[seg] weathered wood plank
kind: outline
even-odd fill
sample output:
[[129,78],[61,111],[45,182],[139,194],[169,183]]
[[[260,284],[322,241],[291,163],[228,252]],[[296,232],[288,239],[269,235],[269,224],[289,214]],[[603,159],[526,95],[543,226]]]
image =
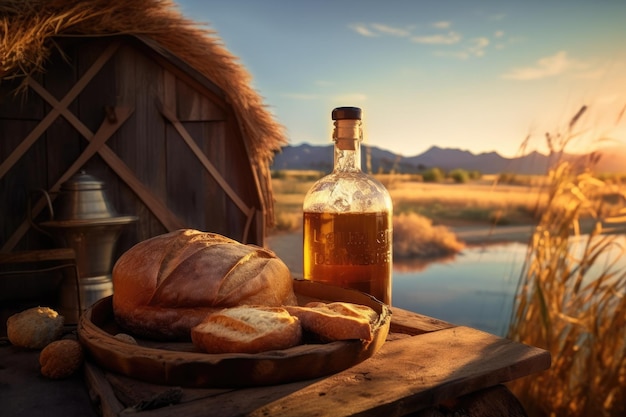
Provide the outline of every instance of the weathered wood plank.
[[8,264],[21,263],[36,262],[49,261],[70,260],[75,261],[76,256],[74,249],[68,248],[59,248],[57,249],[26,251],[22,251],[10,253],[0,253],[0,264]]
[[250,212],[250,209],[244,201],[240,197],[209,160],[179,120],[177,120],[174,112],[170,109],[165,108],[161,104],[160,109],[164,117],[170,121],[178,133],[196,157],[202,164],[206,171],[210,173],[226,193],[233,201],[241,211],[247,214]]
[[448,328],[455,327],[455,325],[444,321],[399,308],[392,307],[392,316],[393,318],[390,330],[391,332],[415,335],[436,331]]
[[[83,152],[56,182],[49,191],[53,193],[59,190],[62,183],[66,181],[94,154],[101,151],[101,148],[106,146],[105,143],[110,137],[128,118],[132,112],[132,109],[123,108],[118,109],[119,117],[115,122],[111,122],[105,119],[99,130],[95,134],[88,137],[90,143]],[[24,220],[4,244],[1,251],[6,252],[12,250],[30,226],[29,220]],[[46,200],[42,197],[33,206],[31,212],[33,216],[37,215],[46,205]],[[39,92],[42,97],[54,103],[54,98],[47,93],[45,89],[37,84],[33,84],[34,88]]]
[[344,372],[317,382],[287,395],[272,403],[245,412],[252,416],[288,416],[295,410],[303,411],[298,414],[304,416],[323,415],[330,412],[334,415],[403,415],[478,390],[546,369],[550,363],[549,354],[542,350],[526,346],[467,327],[455,327],[385,344],[374,357]]
[[85,86],[100,70],[104,65],[113,55],[119,46],[119,43],[114,42],[101,54],[99,58],[63,98],[43,119],[28,136],[24,139],[7,159],[0,164],[0,178],[2,178],[6,173],[21,157],[54,121],[68,105],[72,102]]
[[178,79],[176,85],[176,94],[181,98],[177,100],[177,107],[168,107],[176,110],[177,119],[183,122],[197,122],[220,121],[224,121],[224,113],[222,109],[214,104],[208,97],[195,90],[185,82]]
[[184,400],[180,404],[144,412],[145,417],[186,416],[204,416],[209,409],[213,415],[228,416],[321,416],[325,415],[342,416],[401,416],[431,407],[441,403],[546,369],[550,366],[550,355],[546,351],[518,343],[467,327],[454,327],[415,336],[390,340],[371,358],[349,369],[329,377],[287,384],[219,392],[212,390],[211,395],[205,396],[196,394],[194,399]]
[[118,417],[125,407],[118,400],[111,386],[107,381],[102,371],[97,367],[87,362],[86,362],[84,366],[85,379],[90,388],[90,394],[93,401],[97,400],[102,417]]

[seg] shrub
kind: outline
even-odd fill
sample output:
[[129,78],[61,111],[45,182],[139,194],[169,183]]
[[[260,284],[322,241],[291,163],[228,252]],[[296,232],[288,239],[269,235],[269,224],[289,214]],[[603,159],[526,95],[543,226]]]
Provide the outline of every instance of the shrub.
[[273,227],[273,231],[280,232],[291,232],[299,229],[302,225],[302,214],[295,212],[285,212],[281,211],[276,213]]
[[480,171],[476,170],[471,170],[473,171],[469,171],[469,178],[472,180],[477,180],[482,178],[482,174]]
[[394,257],[401,258],[424,258],[439,257],[457,253],[464,248],[463,243],[459,241],[454,233],[444,226],[433,226],[431,220],[415,213],[412,212],[408,213],[402,213],[394,216],[393,221],[393,251]]
[[445,175],[444,172],[439,168],[436,167],[428,169],[422,173],[422,178],[424,182],[441,182],[445,179]]
[[448,175],[454,182],[459,184],[463,183],[467,183],[469,181],[470,177],[469,173],[466,170],[462,169],[455,169],[451,171]]

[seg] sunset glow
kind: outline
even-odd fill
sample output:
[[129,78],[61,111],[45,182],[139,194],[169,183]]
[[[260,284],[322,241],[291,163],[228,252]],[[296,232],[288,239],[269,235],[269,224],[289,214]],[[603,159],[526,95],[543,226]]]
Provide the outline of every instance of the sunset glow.
[[446,1],[329,1],[311,2],[270,0],[262,2],[251,0],[206,3],[198,0],[177,0],[185,15],[216,30],[228,49],[238,57],[252,75],[254,85],[278,120],[286,127],[290,144],[330,144],[331,108],[343,105],[361,106],[365,112],[366,143],[407,156],[417,155],[433,145],[470,150],[475,153],[495,151],[506,157],[518,155],[523,141],[530,134],[532,138],[526,152],[536,149],[545,153],[544,134],[564,126],[582,105],[590,107],[579,126],[593,133],[577,148],[584,151],[594,137],[612,137],[623,146],[626,142],[626,116],[619,117],[626,104],[626,1],[591,2],[577,1],[538,2]]

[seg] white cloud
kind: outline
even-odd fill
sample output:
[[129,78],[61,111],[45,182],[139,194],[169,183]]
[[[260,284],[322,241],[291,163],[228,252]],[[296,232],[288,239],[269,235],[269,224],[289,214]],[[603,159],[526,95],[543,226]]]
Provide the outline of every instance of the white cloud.
[[448,34],[438,34],[422,36],[415,36],[411,37],[411,41],[416,43],[425,44],[447,45],[456,44],[462,39],[461,35],[451,30]]
[[374,23],[370,26],[378,32],[384,34],[400,37],[405,37],[409,35],[410,31],[406,29],[402,28],[398,28],[382,24]]
[[363,36],[368,37],[375,37],[380,36],[375,32],[371,30],[364,24],[353,24],[349,26],[349,27],[357,33]]
[[382,35],[388,35],[398,37],[406,37],[410,35],[410,30],[407,28],[396,27],[388,25],[377,23],[365,24],[360,23],[356,24],[353,24],[348,27],[353,30],[359,34],[366,37],[378,37]]
[[502,78],[517,80],[532,80],[545,78],[561,74],[578,65],[576,62],[568,58],[566,51],[560,51],[553,55],[541,58],[536,61],[535,65],[526,67],[514,68],[508,72],[502,75]]
[[500,30],[499,30],[495,32],[494,33],[494,38],[502,38],[504,35],[504,31]]
[[477,57],[484,56],[485,52],[485,49],[490,43],[489,39],[485,37],[478,37],[480,38],[475,38],[471,40],[471,45],[468,47],[467,52],[472,55]]
[[451,22],[449,21],[440,21],[433,23],[432,26],[439,29],[447,29],[451,27]]

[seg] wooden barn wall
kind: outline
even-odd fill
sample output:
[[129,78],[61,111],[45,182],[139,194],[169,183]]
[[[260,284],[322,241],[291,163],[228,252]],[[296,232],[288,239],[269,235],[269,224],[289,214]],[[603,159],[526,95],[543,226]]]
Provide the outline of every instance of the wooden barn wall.
[[[47,175],[46,154],[46,141],[40,140],[33,145],[0,180],[0,243],[3,243],[16,227],[26,219],[28,202],[37,189],[46,186]],[[44,116],[44,102],[35,94],[31,94],[26,98],[22,96],[16,97],[12,92],[19,87],[20,79],[0,81],[0,160],[4,161],[19,144],[35,127]],[[52,245],[52,240],[41,242],[42,234],[34,230],[30,230],[21,241],[24,246],[37,248],[41,245]]]
[[[152,54],[150,49],[134,39],[123,37],[123,45],[68,107],[93,133],[97,131],[105,116],[105,107],[128,106],[133,108],[133,114],[106,143],[131,169],[136,177],[167,205],[185,227],[216,232],[241,240],[246,222],[245,216],[191,152],[173,125],[164,118],[159,109],[160,105],[174,106],[177,117],[207,157],[247,206],[261,210],[258,190],[234,113],[227,103],[218,99],[177,67]],[[26,217],[29,196],[38,196],[37,189],[49,189],[89,144],[64,117],[59,117],[0,181],[1,235],[3,243]],[[125,228],[118,243],[117,256],[137,242],[167,231],[132,190],[97,153],[82,168],[106,182],[109,198],[119,214],[140,216],[138,222]],[[4,81],[0,84],[0,160],[4,160],[52,108],[34,92],[15,97],[10,93],[18,84]],[[35,77],[59,101],[108,46],[119,38],[83,40],[72,39],[61,44],[66,59],[57,54],[51,56],[44,74]],[[53,246],[52,239],[31,228],[13,250],[39,249]],[[263,234],[262,216],[256,215],[247,242],[262,244]],[[48,219],[49,215],[45,210],[35,218],[35,223]]]

